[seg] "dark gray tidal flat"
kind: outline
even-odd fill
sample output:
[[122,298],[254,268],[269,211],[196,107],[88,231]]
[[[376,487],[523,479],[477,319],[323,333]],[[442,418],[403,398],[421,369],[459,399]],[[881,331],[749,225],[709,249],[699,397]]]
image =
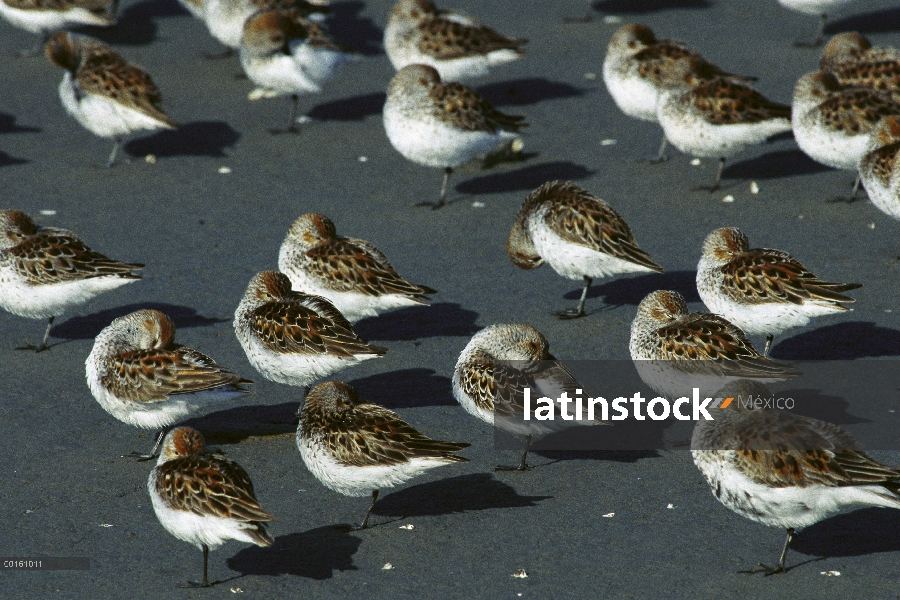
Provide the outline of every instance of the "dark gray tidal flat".
[[[441,172],[408,163],[388,145],[379,111],[392,69],[379,44],[392,1],[336,1],[337,37],[364,53],[319,96],[302,98],[301,109],[315,118],[297,135],[272,136],[267,129],[285,126],[287,100],[249,102],[237,59],[205,61],[202,54],[221,50],[203,27],[169,0],[127,0],[115,31],[90,31],[151,72],[182,130],[136,138],[124,145],[123,162],[109,171],[99,169],[111,147],[67,117],[56,95],[62,73],[43,58],[13,59],[10,54],[35,42],[32,36],[0,23],[0,206],[25,210],[45,224],[72,229],[97,250],[119,259],[147,263],[144,280],[97,299],[57,321],[51,351],[36,356],[13,348],[41,336],[44,324],[0,313],[0,554],[7,556],[88,556],[92,570],[64,572],[0,571],[2,598],[230,598],[239,587],[247,598],[736,598],[883,598],[899,596],[900,511],[868,509],[831,519],[800,533],[789,556],[790,573],[768,578],[736,573],[777,557],[784,533],[739,518],[716,502],[686,452],[534,454],[532,473],[491,473],[492,466],[517,456],[492,450],[492,430],[464,413],[452,398],[449,378],[459,352],[477,329],[498,322],[527,322],[542,331],[562,359],[626,359],[630,323],[641,297],[656,289],[677,289],[699,310],[693,279],[701,242],[714,227],[739,226],[755,245],[788,250],[823,278],[862,283],[853,313],[819,320],[776,341],[773,355],[785,359],[886,357],[900,354],[898,225],[865,201],[832,204],[829,199],[847,192],[854,175],[816,165],[786,136],[748,151],[728,163],[722,193],[692,191],[712,178],[716,164],[676,154],[662,166],[636,162],[656,152],[660,129],[619,114],[600,79],[606,44],[617,25],[603,22],[605,14],[646,23],[662,37],[682,38],[730,71],[757,75],[762,93],[788,103],[795,79],[816,67],[818,51],[792,48],[792,40],[812,36],[816,19],[784,10],[773,0],[607,0],[595,3],[593,23],[563,24],[588,9],[587,0],[452,1],[508,34],[530,38],[527,57],[475,85],[505,112],[527,115],[526,161],[459,173],[451,181],[450,206],[437,212],[410,206],[437,197]],[[252,274],[275,267],[278,247],[292,219],[309,210],[328,214],[341,233],[370,240],[385,252],[402,275],[440,290],[433,305],[359,323],[361,335],[391,350],[385,357],[341,374],[364,398],[389,406],[431,436],[472,443],[466,464],[438,469],[396,490],[384,490],[370,531],[349,534],[333,526],[361,519],[367,500],[346,498],[324,488],[306,470],[294,445],[292,421],[300,391],[264,381],[249,365],[231,329],[232,313]],[[200,576],[201,553],[166,533],[154,518],[145,486],[152,465],[117,458],[150,445],[151,438],[105,414],[84,382],[84,363],[96,334],[115,317],[148,305],[170,314],[178,327],[176,338],[258,382],[244,404],[190,422],[252,475],[262,505],[279,517],[271,529],[277,544],[267,550],[231,542],[211,554],[211,578],[225,581],[212,590],[177,590],[175,584]],[[629,222],[639,242],[667,272],[594,284],[586,320],[562,322],[549,312],[576,304],[581,283],[562,280],[547,267],[531,273],[516,270],[503,253],[506,234],[526,193],[549,179],[571,179],[612,203]],[[882,0],[858,3],[830,23],[827,33],[856,28],[879,44],[900,45],[900,9]],[[897,453],[880,453],[881,460],[900,463]]]

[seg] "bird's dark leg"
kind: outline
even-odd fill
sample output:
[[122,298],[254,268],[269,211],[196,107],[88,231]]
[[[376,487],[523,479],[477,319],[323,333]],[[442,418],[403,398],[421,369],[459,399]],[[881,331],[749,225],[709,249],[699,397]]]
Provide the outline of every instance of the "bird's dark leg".
[[368,528],[368,521],[372,511],[374,507],[378,497],[379,492],[377,489],[372,491],[372,500],[368,510],[360,526],[355,529],[360,530]]
[[39,353],[49,348],[47,343],[52,325],[56,317],[52,316],[49,319],[48,323],[42,343],[38,346],[30,345],[31,344],[15,348],[18,350],[32,350]]
[[794,535],[794,528],[788,528],[785,543],[780,558],[779,563],[773,568],[761,563],[758,564],[758,568],[748,571],[742,571],[747,574],[752,574],[761,572],[768,576],[786,572],[785,565],[786,558],[789,547]]
[[658,164],[667,161],[669,157],[664,153],[667,147],[668,142],[666,137],[664,133],[657,156],[649,161],[652,164]]
[[724,156],[719,159],[719,163],[715,179],[713,185],[709,188],[710,193],[720,189],[721,187],[721,179],[726,159]]
[[499,466],[495,467],[494,471],[527,471],[531,470],[531,467],[527,465],[526,461],[532,435],[527,435],[525,439],[525,446],[519,466]]
[[425,201],[414,204],[417,206],[428,206],[435,210],[439,209],[445,205],[445,201],[449,178],[453,171],[452,167],[446,167],[444,173],[439,199],[437,203],[434,203]]
[[208,579],[208,564],[209,548],[206,544],[202,544],[203,558],[203,578],[202,582],[187,582],[187,584],[181,585],[178,587],[185,588],[207,588],[212,586]]
[[439,199],[437,204],[432,208],[436,210],[441,207],[445,204],[446,193],[448,185],[449,178],[453,171],[451,167],[446,167],[443,180]]
[[772,343],[774,339],[774,335],[771,334],[767,336],[765,348],[763,353],[764,357],[768,358],[769,353],[771,346]]
[[589,288],[592,282],[591,278],[585,275],[583,276],[584,284],[580,300],[576,309],[569,309],[561,311],[555,313],[556,316],[563,320],[573,319],[585,316],[584,305]]
[[113,148],[106,163],[105,168],[110,168],[114,165],[122,140],[121,138],[117,138]]
[[296,116],[298,107],[299,97],[298,93],[291,96],[291,107],[289,123],[287,131],[291,133],[296,133],[298,130],[296,126]]
[[149,454],[141,454],[135,451],[134,451],[127,455],[119,456],[123,458],[137,458],[138,462],[143,462],[152,460],[158,457],[157,452],[167,430],[168,429],[164,428],[158,432],[154,446]]

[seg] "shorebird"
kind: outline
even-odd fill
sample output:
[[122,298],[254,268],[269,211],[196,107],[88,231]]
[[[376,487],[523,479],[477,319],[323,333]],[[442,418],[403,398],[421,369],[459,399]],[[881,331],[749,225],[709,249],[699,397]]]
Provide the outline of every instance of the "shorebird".
[[671,399],[690,395],[692,388],[698,388],[705,396],[735,379],[754,379],[766,383],[785,380],[801,374],[795,368],[772,361],[757,351],[740,328],[721,316],[707,313],[690,313],[682,296],[678,292],[661,290],[650,294],[642,300],[632,323],[629,348],[632,360],[642,380],[655,391]]
[[900,220],[900,163],[897,159],[900,148],[900,116],[890,116],[881,121],[871,134],[866,154],[862,158],[858,167],[860,178],[873,204],[880,210],[892,218]]
[[714,184],[707,189],[711,192],[720,189],[720,182],[726,159],[742,151],[748,146],[762,143],[770,136],[791,130],[791,107],[772,102],[748,86],[722,77],[718,77],[701,83],[687,91],[666,91],[660,97],[657,109],[657,116],[667,139],[682,152],[693,156],[720,159]]
[[662,272],[662,267],[655,263],[646,252],[639,248],[626,222],[609,204],[570,182],[553,181],[542,185],[527,197],[507,238],[506,251],[509,258],[517,267],[527,270],[538,268],[545,262],[564,278],[585,282],[577,308],[556,313],[560,318],[569,319],[585,316],[584,306],[587,293],[593,279],[637,272]]
[[199,547],[203,553],[203,579],[180,587],[213,587],[208,577],[208,552],[231,539],[266,547],[275,542],[265,525],[276,518],[272,514],[262,509],[256,497],[253,485],[246,471],[238,464],[219,455],[204,453],[205,440],[198,430],[187,427],[179,427],[171,431],[166,437],[156,466],[149,476],[148,487],[154,511],[161,525],[175,537]]
[[846,296],[844,292],[859,288],[860,284],[833,283],[819,279],[798,261],[784,251],[764,248],[750,248],[747,236],[737,228],[720,228],[707,235],[697,270],[696,281],[699,295],[709,310],[723,317],[750,335],[765,334],[767,338],[763,355],[767,357],[774,337],[791,328],[806,325],[813,317],[850,311],[844,304],[854,302],[853,298]]
[[[847,87],[841,84],[833,73],[823,71],[806,74],[800,78],[795,87],[792,108],[792,126],[795,139],[801,150],[816,161],[834,168],[856,171],[860,161],[867,151],[870,134],[880,120],[887,116],[900,114],[900,102],[894,100],[890,93],[867,87]],[[857,176],[849,200],[854,200],[860,181]]]
[[[619,28],[610,40],[603,66],[603,76],[606,87],[619,109],[628,116],[645,121],[658,122],[657,107],[660,96],[667,91],[687,91],[701,82],[718,77],[723,77],[738,82],[751,82],[757,78],[729,73],[709,61],[697,52],[680,42],[671,40],[658,40],[648,26],[640,24],[626,24]],[[667,160],[665,153],[667,140],[664,134],[658,154],[651,162],[657,163]]]
[[48,324],[41,344],[37,346],[28,345],[19,349],[30,349],[40,352],[48,348],[47,343],[54,320],[67,310],[85,303],[100,294],[140,279],[134,272],[145,265],[116,261],[94,251],[73,233],[63,229],[38,226],[26,213],[16,210],[1,210],[0,215],[0,308],[19,316],[34,319],[48,319]]
[[584,413],[576,415],[576,421],[525,419],[524,389],[529,388],[533,397],[559,398],[564,392],[570,399],[582,395],[583,387],[569,370],[549,352],[549,344],[543,335],[531,326],[514,324],[495,324],[475,334],[460,354],[453,375],[453,394],[462,407],[473,416],[508,433],[524,438],[524,449],[519,466],[498,466],[494,470],[509,471],[527,471],[531,468],[527,463],[527,456],[533,436],[542,436],[574,426],[588,426],[606,423],[598,419],[588,420]]
[[366,360],[379,357],[387,352],[386,348],[370,345],[360,338],[340,312],[325,298],[293,291],[287,275],[273,271],[265,271],[253,277],[236,311],[233,325],[237,336],[250,362],[266,379],[293,386],[308,387],[311,383]]
[[425,65],[409,65],[400,70],[391,81],[383,111],[383,120],[387,135],[394,148],[410,161],[426,166],[444,168],[444,176],[438,203],[422,203],[436,209],[444,205],[449,177],[454,168],[512,145],[519,137],[517,133],[525,124],[522,117],[506,115],[499,112],[472,90],[458,83],[443,83],[436,69]]
[[[783,410],[748,408],[739,400],[716,412],[715,420],[699,420],[694,429],[691,444],[692,458],[717,499],[725,506],[743,517],[768,526],[786,529],[787,535],[777,566],[772,567],[761,563],[748,573],[762,572],[768,575],[786,572],[785,559],[796,529],[809,526],[842,512],[863,507],[900,508],[900,471],[875,461],[865,454],[855,440],[836,425]],[[714,395],[724,398],[770,397],[771,393],[758,382],[741,380],[730,383]]]
[[115,143],[106,164],[107,169],[114,164],[118,151],[124,138],[137,132],[161,129],[174,129],[178,126],[161,108],[161,96],[154,82],[146,71],[130,63],[106,45],[94,39],[70,33],[60,32],[52,37],[46,45],[46,54],[52,63],[66,71],[59,88],[59,94],[65,110],[90,132],[100,137],[113,139]]
[[322,31],[319,25],[306,19],[304,11],[293,9],[262,12],[248,18],[244,26],[240,44],[240,59],[244,70],[250,80],[259,87],[250,92],[248,98],[252,100],[288,95],[291,99],[291,109],[287,132],[297,132],[296,117],[300,94],[320,93],[324,84],[334,77],[341,66],[354,57],[342,49]]
[[120,421],[140,428],[161,430],[149,455],[131,454],[142,460],[155,458],[157,448],[167,427],[210,406],[214,406],[249,393],[243,385],[253,383],[214,363],[212,359],[197,351],[174,342],[175,325],[167,315],[155,310],[140,310],[116,319],[99,333],[85,363],[87,383],[94,397],[106,411]]
[[371,493],[371,503],[359,529],[366,529],[380,489],[391,488],[436,467],[469,461],[455,453],[471,444],[439,441],[431,439],[400,418],[396,413],[378,405],[361,402],[354,388],[339,381],[328,381],[318,385],[308,394],[300,411],[296,442],[302,458],[309,471],[327,488],[347,496],[358,497]]
[[51,34],[73,26],[86,25],[101,27],[109,27],[116,23],[115,13],[118,7],[118,0],[0,0],[0,16],[13,26],[39,35],[40,39],[36,47],[30,50],[24,50],[19,53],[20,56],[35,56],[41,53]]
[[400,276],[380,251],[367,241],[337,236],[334,223],[325,215],[309,213],[296,218],[279,250],[278,269],[290,278],[293,289],[323,297],[330,301],[351,324],[363,318],[376,316],[381,312],[403,307],[427,305],[429,300],[425,294],[437,293],[427,286],[413,284]]
[[384,47],[392,64],[397,71],[411,64],[424,64],[435,68],[444,80],[461,81],[484,76],[493,67],[519,59],[523,54],[522,47],[528,40],[510,38],[497,32],[465,14],[439,10],[431,0],[400,0],[392,11],[385,29]]

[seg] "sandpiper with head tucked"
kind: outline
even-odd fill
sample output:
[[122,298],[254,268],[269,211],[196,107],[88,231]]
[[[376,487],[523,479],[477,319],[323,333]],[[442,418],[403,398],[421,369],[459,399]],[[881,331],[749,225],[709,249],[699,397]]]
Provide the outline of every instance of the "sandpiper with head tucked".
[[486,75],[492,67],[516,60],[524,54],[521,48],[528,40],[508,38],[468,16],[460,13],[438,10],[431,0],[400,0],[394,7],[385,29],[384,47],[392,64],[397,71],[411,64],[425,64],[437,69],[442,79],[449,81],[462,81]]
[[231,539],[265,547],[273,545],[275,539],[267,532],[266,523],[275,520],[274,516],[261,508],[249,476],[240,465],[219,455],[204,453],[205,441],[200,432],[189,427],[180,427],[171,431],[166,437],[156,466],[149,476],[148,489],[156,516],[165,529],[177,538],[197,546],[203,553],[203,577],[201,582],[190,582],[182,587],[212,587],[208,574],[208,552]]
[[70,231],[49,227],[40,227],[24,212],[16,210],[1,210],[0,215],[0,307],[16,315],[33,319],[50,319],[41,345],[23,347],[40,352],[46,349],[51,327],[55,318],[69,309],[82,304],[100,294],[140,279],[134,272],[145,265],[116,261],[94,251]]
[[585,316],[584,305],[588,289],[593,279],[626,273],[647,272],[661,272],[662,268],[649,257],[637,244],[627,223],[607,202],[594,196],[570,182],[553,181],[542,185],[527,197],[507,238],[506,251],[513,264],[525,270],[535,269],[546,262],[559,274],[569,279],[584,281],[582,294],[577,308],[556,313],[562,318],[575,318]]
[[296,218],[279,250],[279,270],[290,278],[293,289],[327,298],[350,323],[396,308],[428,305],[427,295],[437,292],[426,286],[413,284],[400,276],[380,251],[367,241],[337,236],[334,223],[325,215],[309,213]]
[[371,494],[371,503],[359,529],[366,529],[380,489],[394,487],[433,468],[469,460],[454,453],[469,446],[469,444],[438,441],[424,435],[393,412],[378,405],[361,402],[355,389],[339,381],[329,381],[317,385],[307,396],[301,410],[296,442],[304,463],[313,475],[326,487],[344,495],[355,497]]

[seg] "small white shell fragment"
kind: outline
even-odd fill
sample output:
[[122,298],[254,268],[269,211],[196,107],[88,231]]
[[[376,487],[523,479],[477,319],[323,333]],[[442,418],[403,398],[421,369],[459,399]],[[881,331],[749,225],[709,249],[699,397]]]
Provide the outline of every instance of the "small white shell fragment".
[[512,577],[517,578],[521,578],[523,579],[528,577],[528,576],[524,569],[519,569],[512,574]]
[[616,145],[617,141],[618,140],[612,139],[605,139],[601,141],[601,146],[609,146]]
[[615,512],[611,512],[601,515],[602,517],[607,518],[611,518],[615,516]]
[[830,570],[828,571],[824,571],[819,574],[827,576],[829,577],[833,576],[837,577],[841,576],[841,572],[839,571],[834,570]]
[[296,123],[303,124],[308,123],[313,121],[313,119],[307,115],[302,115],[298,117],[297,117],[295,121]]
[[157,159],[155,155],[153,154],[147,154],[145,157],[145,162],[149,164],[156,164]]
[[623,21],[622,17],[614,15],[608,15],[603,18],[603,24],[617,24]]
[[231,589],[230,587],[230,592],[235,594],[242,593],[243,593],[243,590],[239,587],[232,587]]
[[101,527],[108,528],[110,528],[114,526],[111,524],[106,523],[102,523],[98,525]]
[[25,514],[29,514],[34,513],[34,510],[30,509],[26,509]]
[[750,193],[755,195],[758,194],[760,190],[759,186],[756,181],[751,181],[750,186]]
[[382,566],[382,570],[390,570],[394,569],[394,567],[391,563],[387,562],[389,563],[385,563],[383,567]]
[[701,164],[701,160],[699,158],[695,158],[691,160],[690,163],[693,166],[698,166]]
[[368,161],[368,158],[365,156],[361,156],[357,158],[359,162],[364,163]]
[[45,209],[39,211],[40,214],[46,216],[52,216],[57,214],[56,210]]
[[521,138],[517,138],[510,144],[510,149],[512,153],[520,153],[524,147],[524,142]]
[[875,223],[873,222],[868,224],[868,228],[871,230],[874,230],[875,228]]
[[733,195],[726,195],[726,196],[722,198],[722,202],[727,203],[733,203],[735,199]]
[[885,309],[884,312],[887,313],[892,313],[892,309]]
[[218,173],[221,174],[230,174],[233,170],[229,167],[225,166],[218,168]]
[[598,78],[597,74],[592,72],[588,72],[583,75],[583,78],[587,80],[595,80]]
[[674,504],[670,503],[668,503],[666,508],[669,509],[673,509],[675,508]]
[[405,525],[399,526],[399,529],[410,530],[414,529],[414,525],[412,524],[407,524]]
[[798,219],[802,220],[804,217],[804,215],[800,214],[799,216],[798,214]]
[[476,201],[472,202],[472,207],[479,208],[481,208],[485,207],[485,203],[479,201]]
[[268,98],[272,98],[277,96],[278,94],[272,90],[266,88],[258,87],[251,91],[248,95],[248,100],[253,101]]

